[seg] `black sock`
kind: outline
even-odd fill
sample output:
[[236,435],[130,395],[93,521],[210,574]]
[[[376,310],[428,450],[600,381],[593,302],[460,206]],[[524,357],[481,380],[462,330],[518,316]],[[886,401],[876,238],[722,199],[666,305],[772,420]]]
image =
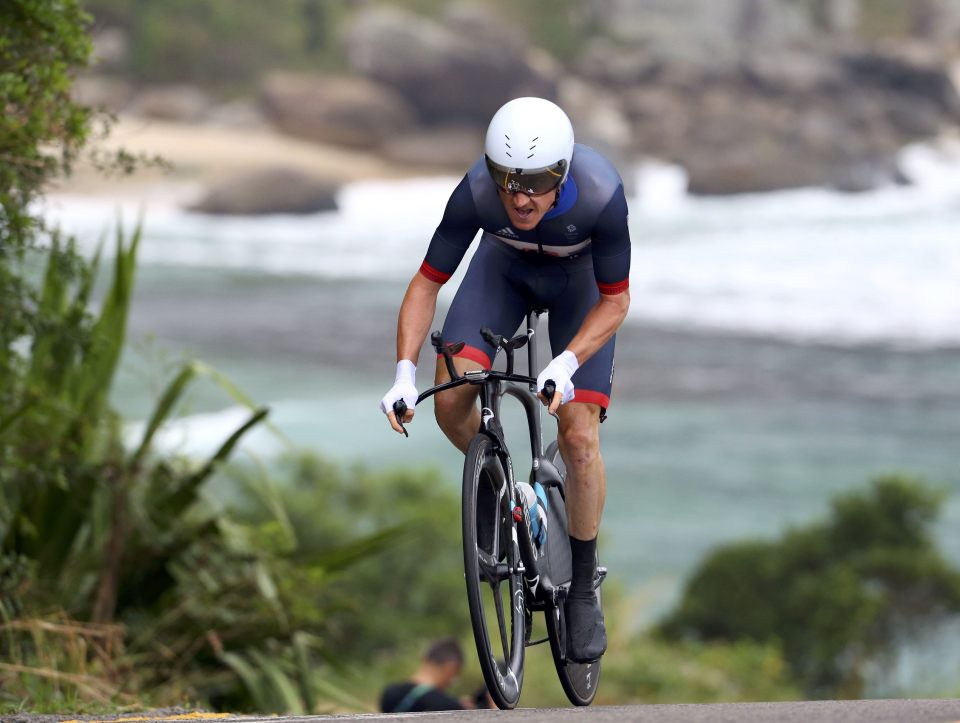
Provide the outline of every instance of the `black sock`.
[[585,541],[569,536],[572,556],[572,578],[570,592],[570,597],[594,597],[594,584],[597,567],[597,538]]

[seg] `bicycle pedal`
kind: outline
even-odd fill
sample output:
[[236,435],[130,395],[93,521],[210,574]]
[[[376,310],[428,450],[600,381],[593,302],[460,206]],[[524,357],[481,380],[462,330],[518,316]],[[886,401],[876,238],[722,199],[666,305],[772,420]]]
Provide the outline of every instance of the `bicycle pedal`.
[[608,572],[607,568],[602,566],[597,568],[597,573],[595,579],[594,586],[594,590],[600,587],[606,578]]

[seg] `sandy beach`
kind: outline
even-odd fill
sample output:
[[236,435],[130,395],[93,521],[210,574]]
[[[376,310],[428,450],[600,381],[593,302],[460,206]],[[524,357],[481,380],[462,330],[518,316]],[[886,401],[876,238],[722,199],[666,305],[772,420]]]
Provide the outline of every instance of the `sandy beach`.
[[375,178],[396,178],[424,174],[423,170],[392,163],[372,153],[309,142],[283,135],[267,127],[237,128],[224,125],[179,123],[134,116],[120,116],[106,139],[92,142],[91,147],[105,151],[125,150],[135,155],[160,156],[169,165],[169,169],[144,168],[132,175],[104,177],[87,158],[77,162],[72,175],[55,186],[54,193],[76,195],[105,195],[121,197],[152,197],[158,195],[194,196],[208,185],[240,174],[278,167],[299,171],[336,184]]

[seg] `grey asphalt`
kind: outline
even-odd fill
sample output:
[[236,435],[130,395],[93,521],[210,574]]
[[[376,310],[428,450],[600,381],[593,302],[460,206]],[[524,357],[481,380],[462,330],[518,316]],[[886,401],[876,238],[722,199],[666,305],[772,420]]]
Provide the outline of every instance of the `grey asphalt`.
[[[323,716],[231,716],[213,719],[212,723],[317,723],[324,721],[361,721],[366,722],[414,721],[418,723],[464,723],[500,720],[527,723],[579,722],[602,723],[636,722],[649,723],[846,723],[960,723],[960,699],[912,700],[836,701],[616,706],[595,706],[586,708],[522,709],[511,711],[455,711],[432,713],[381,714]],[[148,713],[143,716],[152,723],[184,723],[184,718],[164,717]],[[25,715],[1,719],[20,723],[32,723],[42,718]]]

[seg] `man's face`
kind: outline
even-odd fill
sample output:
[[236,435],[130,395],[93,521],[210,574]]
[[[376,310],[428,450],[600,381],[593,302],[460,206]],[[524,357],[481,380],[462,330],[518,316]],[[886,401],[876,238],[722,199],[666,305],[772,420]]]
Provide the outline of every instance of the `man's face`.
[[450,661],[440,665],[440,674],[442,679],[439,688],[445,688],[452,684],[457,679],[460,674],[462,666],[461,663],[454,661]]
[[509,193],[499,187],[498,192],[501,201],[508,215],[511,225],[520,230],[531,230],[536,227],[546,213],[553,207],[557,192],[556,190],[550,190],[545,193],[532,195],[520,192]]

